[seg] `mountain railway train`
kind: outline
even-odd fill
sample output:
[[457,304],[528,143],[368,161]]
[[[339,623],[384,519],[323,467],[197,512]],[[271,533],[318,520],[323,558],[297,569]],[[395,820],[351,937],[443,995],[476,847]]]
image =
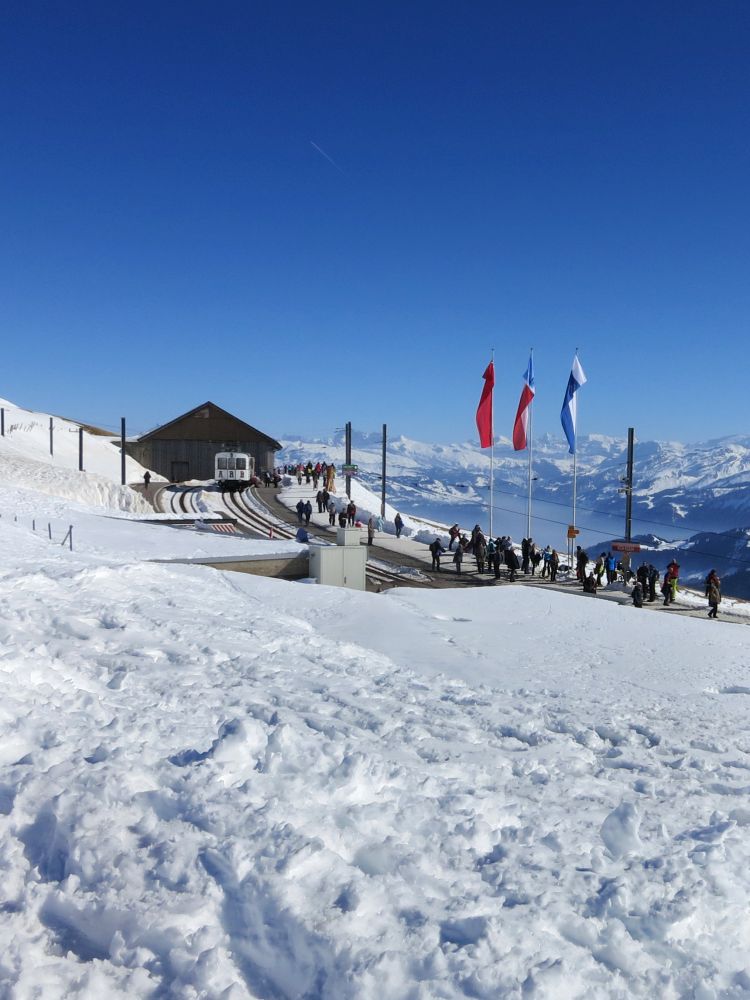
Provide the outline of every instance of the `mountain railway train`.
[[256,485],[258,481],[255,476],[255,462],[253,456],[247,453],[237,452],[218,452],[215,457],[215,480],[220,492],[232,492],[241,491],[252,485]]

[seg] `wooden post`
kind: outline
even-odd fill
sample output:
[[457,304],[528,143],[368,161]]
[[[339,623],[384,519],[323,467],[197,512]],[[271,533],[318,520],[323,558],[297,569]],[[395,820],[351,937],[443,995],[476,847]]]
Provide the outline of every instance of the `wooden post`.
[[79,471],[83,471],[84,467],[83,462],[83,427],[79,427]]
[[53,438],[54,428],[53,419],[54,418],[50,417],[50,424],[49,428],[50,440],[50,454],[52,457],[54,453],[53,446]]

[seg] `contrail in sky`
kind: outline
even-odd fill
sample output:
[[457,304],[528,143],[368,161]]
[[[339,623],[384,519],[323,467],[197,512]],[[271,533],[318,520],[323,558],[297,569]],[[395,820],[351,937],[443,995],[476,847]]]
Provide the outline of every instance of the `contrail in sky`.
[[340,172],[346,177],[345,171],[320,147],[314,141],[310,140],[310,143],[315,150],[319,153]]

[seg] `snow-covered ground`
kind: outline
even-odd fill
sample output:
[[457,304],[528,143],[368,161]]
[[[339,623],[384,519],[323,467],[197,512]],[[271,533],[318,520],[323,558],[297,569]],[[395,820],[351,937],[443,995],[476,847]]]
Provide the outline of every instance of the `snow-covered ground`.
[[[0,995],[12,998],[336,998],[695,998],[716,1000],[750,995],[750,675],[747,626],[645,613],[612,603],[511,586],[453,591],[395,590],[379,595],[305,586],[144,559],[169,556],[185,530],[139,524],[132,516],[114,517],[118,486],[108,503],[91,502],[87,477],[58,468],[41,493],[34,454],[24,482],[22,451],[15,445],[13,482],[0,495],[2,616],[0,620],[0,865],[3,919],[0,925]],[[24,519],[34,505],[82,528],[73,553],[30,529]],[[231,540],[196,535],[196,544],[224,545]],[[11,453],[0,438],[0,477]]]

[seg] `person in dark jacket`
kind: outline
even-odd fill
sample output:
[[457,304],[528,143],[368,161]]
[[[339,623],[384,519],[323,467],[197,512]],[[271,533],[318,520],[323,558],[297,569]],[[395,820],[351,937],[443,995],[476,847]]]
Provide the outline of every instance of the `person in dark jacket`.
[[521,545],[521,570],[524,574],[528,574],[529,570],[529,560],[530,552],[529,539],[523,537]]
[[308,500],[304,506],[304,510],[305,524],[309,526],[311,516],[313,511],[311,502]]
[[584,583],[586,579],[586,569],[588,562],[588,556],[581,546],[576,546],[576,575],[579,582]]
[[633,605],[637,608],[642,608],[643,604],[643,596],[644,592],[640,580],[637,580],[633,588],[631,596],[632,597]]
[[458,524],[454,523],[452,527],[449,530],[449,542],[448,551],[452,551],[453,546],[455,542],[456,542],[460,535],[460,529]]
[[637,568],[636,575],[637,580],[641,585],[642,597],[647,591],[648,585],[649,571],[648,567],[644,562]]
[[648,592],[649,594],[648,598],[649,602],[654,602],[656,599],[656,590],[659,579],[659,571],[650,563],[648,567],[649,572],[648,581]]
[[400,538],[403,527],[403,520],[401,517],[400,513],[397,513],[394,519],[394,525],[396,532],[396,539]]
[[499,579],[500,575],[500,567],[503,557],[502,543],[499,537],[494,540],[494,548],[492,553],[491,564],[494,574],[495,579]]
[[538,546],[530,539],[530,551],[531,573],[535,577],[536,571],[540,564],[542,559],[542,553]]
[[583,587],[584,592],[596,595],[597,589],[596,580],[593,571],[584,578]]
[[301,498],[296,505],[296,509],[300,525],[303,521],[305,504]]
[[429,547],[430,549],[432,561],[432,570],[439,572],[441,571],[440,562],[440,556],[446,551],[438,537],[436,537]]

